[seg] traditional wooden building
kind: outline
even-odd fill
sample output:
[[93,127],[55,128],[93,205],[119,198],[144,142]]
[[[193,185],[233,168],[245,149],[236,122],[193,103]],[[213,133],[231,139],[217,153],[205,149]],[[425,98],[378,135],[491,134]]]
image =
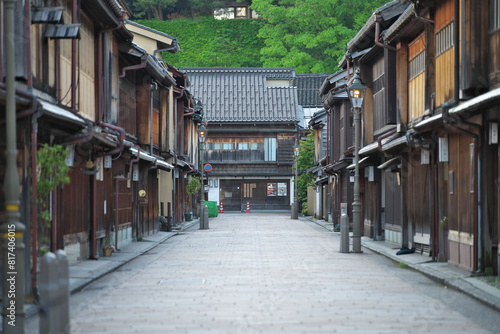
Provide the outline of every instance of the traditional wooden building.
[[[173,224],[183,221],[184,203],[186,198],[184,174],[193,170],[198,158],[197,147],[197,126],[202,120],[202,109],[196,107],[196,101],[187,88],[187,75],[174,66],[165,62],[161,57],[163,52],[168,59],[168,53],[174,53],[180,50],[179,44],[175,37],[128,20],[124,24],[134,34],[134,41],[129,48],[123,48],[124,52],[135,58],[135,63],[131,62],[126,71],[135,76],[135,86],[144,86],[145,91],[136,92],[142,97],[141,101],[134,99],[138,115],[143,115],[137,121],[138,131],[142,134],[140,138],[141,146],[141,152],[151,154],[156,161],[164,159],[173,167],[154,170],[146,164],[144,168],[145,175],[157,173],[157,175],[150,175],[148,183],[150,189],[158,189],[150,197],[142,199],[144,203],[139,208],[144,212],[149,212],[152,224],[151,226],[155,226],[159,215],[168,216]],[[153,65],[158,67],[153,77],[148,70]],[[125,106],[131,102],[128,96],[123,100]]]
[[[317,90],[320,88],[328,74],[296,74],[297,95],[298,99],[300,121],[299,126],[301,133],[300,140],[307,140],[307,136],[313,127],[315,133],[314,140],[317,147],[315,161],[320,161],[325,155],[328,145],[326,134],[328,130],[326,119],[326,113],[323,107],[323,102]],[[327,218],[328,216],[325,209],[324,213],[322,209],[327,207],[323,204],[328,202],[327,195],[323,195],[328,193],[327,189],[323,189],[323,185],[328,183],[322,178],[323,183],[319,184],[313,189],[308,189],[307,211],[309,215],[314,215],[317,217],[323,217],[323,212]]]
[[[364,234],[429,255],[432,260],[445,261],[471,271],[498,273],[499,261],[498,186],[498,139],[498,104],[500,97],[498,44],[500,5],[499,1],[442,0],[430,1],[391,2],[377,10],[348,46],[348,51],[341,66],[359,68],[368,90],[363,109],[361,158]],[[329,94],[334,93],[334,87],[329,87]],[[333,141],[342,139],[335,135]]]
[[295,85],[295,72],[290,68],[183,68],[189,77],[191,92],[202,101],[208,130],[206,157],[205,161],[212,167],[207,176],[207,183],[209,187],[208,200],[223,204],[225,211],[246,211],[246,206],[249,202],[251,210],[289,210],[293,197],[293,147],[298,139],[298,120],[297,89]]
[[[321,126],[321,135],[318,133],[317,146],[322,154],[317,155],[317,163],[319,167],[316,170],[317,176],[316,185],[320,188],[318,192],[322,194],[320,217],[331,220],[338,228],[340,221],[340,203],[348,203],[348,211],[352,210],[351,206],[353,201],[353,189],[351,179],[352,173],[347,167],[352,164],[353,154],[353,146],[352,115],[350,111],[350,103],[347,97],[346,86],[351,71],[341,70],[327,77],[320,88],[319,93],[324,99],[325,114],[326,118],[320,123],[326,122],[326,126]],[[323,118],[320,112],[309,125],[318,132],[318,116]],[[322,143],[325,136],[326,142]]]
[[[499,7],[498,1],[445,1],[412,2],[400,19],[385,33],[384,41],[397,47],[397,62],[409,70],[407,74],[397,79],[397,93],[399,97],[402,123],[407,130],[406,134],[409,151],[401,155],[405,193],[405,215],[407,219],[407,235],[410,245],[418,249],[423,242],[429,246],[426,250],[434,260],[447,261],[462,268],[474,271],[498,272],[498,212],[492,209],[492,205],[498,198],[498,189],[493,186],[497,177],[497,143],[491,136],[495,137],[495,105],[499,99],[498,86],[498,48],[497,44]],[[424,191],[416,190],[424,181]]]
[[[161,59],[161,52],[177,52],[179,48],[176,38],[127,21],[129,13],[127,6],[121,1],[90,0],[81,3],[76,1],[61,1],[57,7],[47,7],[43,1],[15,2],[15,17],[19,40],[1,39],[3,46],[0,50],[0,78],[5,73],[4,52],[9,47],[16,47],[16,73],[18,165],[22,187],[21,200],[21,220],[26,226],[25,238],[26,254],[30,258],[31,286],[35,295],[38,257],[48,250],[65,249],[70,263],[89,258],[98,259],[101,254],[101,245],[107,237],[118,249],[125,243],[159,230],[159,216],[167,213],[166,207],[175,205],[174,186],[178,168],[175,139],[184,128],[174,133],[176,116],[189,114],[193,100],[190,94],[181,94],[186,76]],[[38,154],[48,151],[57,144],[68,149],[69,183],[52,189],[47,197],[38,198]],[[0,126],[5,129],[4,99],[0,99]],[[4,182],[5,160],[0,159],[0,183]],[[5,137],[0,136],[0,150],[3,157],[5,147]],[[5,84],[0,82],[0,96],[6,95]],[[4,222],[5,206],[0,205],[0,219]],[[194,111],[186,123],[196,121]],[[4,201],[3,187],[0,188],[0,203]],[[47,206],[47,214],[41,215],[42,207]],[[135,35],[144,46],[134,43]]]

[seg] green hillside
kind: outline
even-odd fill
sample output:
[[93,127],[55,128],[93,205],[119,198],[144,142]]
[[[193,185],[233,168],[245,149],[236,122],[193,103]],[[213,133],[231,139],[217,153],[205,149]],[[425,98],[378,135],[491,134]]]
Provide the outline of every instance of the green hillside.
[[178,67],[291,67],[298,73],[331,73],[337,70],[339,61],[345,53],[347,42],[354,37],[375,9],[385,4],[387,0],[252,0],[252,7],[263,19],[216,20],[212,17],[181,18],[164,21],[156,20],[138,20],[137,22],[176,37],[180,44],[181,52],[174,54],[164,54],[166,62]]
[[263,63],[260,59],[260,51],[264,45],[264,40],[257,38],[258,31],[264,24],[264,20],[217,20],[211,17],[203,17],[193,20],[184,18],[167,21],[149,20],[140,20],[136,22],[168,34],[178,39],[181,51],[176,54],[164,53],[163,57],[169,63],[177,67],[262,67]]

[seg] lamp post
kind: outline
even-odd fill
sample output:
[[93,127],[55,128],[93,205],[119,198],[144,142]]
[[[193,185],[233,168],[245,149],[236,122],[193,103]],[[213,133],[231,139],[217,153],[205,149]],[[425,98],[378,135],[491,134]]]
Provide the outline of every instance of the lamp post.
[[208,229],[208,217],[205,217],[204,211],[205,213],[204,194],[205,191],[204,186],[204,154],[205,150],[207,130],[202,123],[198,128],[199,150],[199,161],[201,178],[200,199],[200,208],[199,213],[200,225],[200,229]]
[[360,134],[360,118],[362,111],[363,100],[367,89],[362,83],[359,69],[357,69],[354,77],[349,85],[347,90],[352,107],[352,111],[354,115],[355,138],[354,142],[355,152],[354,163],[355,167],[354,186],[354,196],[352,205],[353,227],[353,244],[352,253],[361,253],[361,208],[360,195],[359,172],[359,156]]
[[17,165],[17,159],[18,155],[17,144],[15,78],[15,67],[16,59],[14,42],[15,13],[15,0],[3,1],[3,8],[4,29],[5,48],[6,71],[5,75],[6,91],[6,104],[5,108],[6,122],[6,144],[5,155],[6,167],[4,176],[5,212],[5,222],[0,222],[1,246],[1,253],[0,258],[3,264],[2,277],[3,282],[2,297],[2,332],[8,334],[24,333],[24,324],[25,314],[24,307],[25,253],[24,234],[26,227],[20,220],[20,199],[21,188]]
[[294,185],[294,201],[292,205],[292,208],[291,219],[298,219],[299,204],[298,201],[298,184],[297,186],[298,180],[298,158],[300,147],[296,139],[294,147],[293,145],[294,155],[295,176]]

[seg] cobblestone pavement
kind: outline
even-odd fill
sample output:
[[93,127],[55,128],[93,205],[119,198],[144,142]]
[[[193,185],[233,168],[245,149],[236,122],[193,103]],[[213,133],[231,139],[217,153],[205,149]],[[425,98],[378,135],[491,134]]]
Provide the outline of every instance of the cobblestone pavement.
[[420,274],[399,267],[393,262],[368,250],[361,254],[339,253],[339,236],[307,222],[290,219],[289,215],[274,215],[257,213],[239,214],[222,214],[210,220],[210,230],[192,229],[168,240],[110,274],[86,287],[71,297],[71,330],[73,334],[86,333],[301,333],[495,333],[495,323],[500,317],[494,310],[490,316],[488,328],[484,328],[481,319],[474,319],[475,312],[486,313],[480,304],[433,282]]

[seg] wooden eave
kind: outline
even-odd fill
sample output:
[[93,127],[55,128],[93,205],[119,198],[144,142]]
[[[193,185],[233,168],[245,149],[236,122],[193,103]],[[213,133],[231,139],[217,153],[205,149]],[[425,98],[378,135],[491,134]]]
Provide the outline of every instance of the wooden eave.
[[396,42],[400,40],[412,40],[418,36],[425,29],[425,25],[424,21],[418,18],[418,14],[415,9],[415,7],[412,3],[401,15],[396,22],[385,31],[383,35],[384,40],[388,43]]
[[126,11],[116,0],[87,0],[85,1],[81,1],[81,7],[92,20],[93,24],[96,26],[97,30],[104,30],[116,28],[113,33],[123,40],[132,40],[134,35],[122,24]]
[[386,29],[396,21],[396,17],[400,16],[405,11],[408,6],[406,3],[402,3],[398,0],[395,0],[377,9],[370,17],[362,28],[358,32],[355,37],[348,42],[347,49],[351,52],[359,51],[368,48],[374,44],[375,32],[375,26],[377,22],[377,16],[381,16],[381,21],[379,22],[381,30]]

